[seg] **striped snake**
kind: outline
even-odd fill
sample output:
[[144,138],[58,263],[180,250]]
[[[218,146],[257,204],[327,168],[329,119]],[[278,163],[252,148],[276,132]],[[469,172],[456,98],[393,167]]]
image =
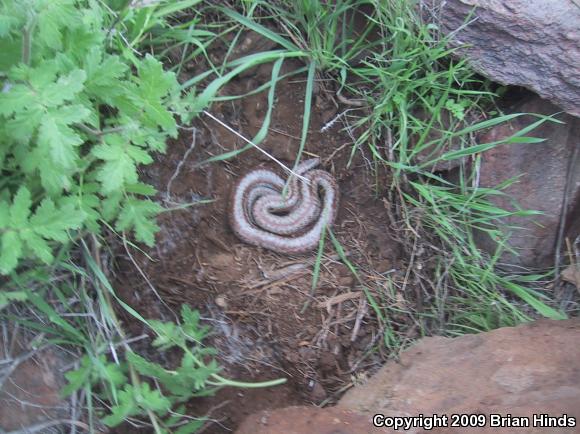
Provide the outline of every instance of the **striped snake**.
[[[280,253],[289,254],[297,254],[309,252],[317,247],[325,226],[331,226],[335,219],[338,207],[339,196],[337,183],[327,171],[313,169],[319,164],[319,158],[307,160],[300,164],[294,172],[302,177],[291,175],[285,196],[283,192],[286,182],[278,175],[270,170],[257,168],[249,172],[238,181],[234,187],[230,203],[229,216],[231,226],[234,232],[242,241]],[[319,189],[323,194],[320,198]]]

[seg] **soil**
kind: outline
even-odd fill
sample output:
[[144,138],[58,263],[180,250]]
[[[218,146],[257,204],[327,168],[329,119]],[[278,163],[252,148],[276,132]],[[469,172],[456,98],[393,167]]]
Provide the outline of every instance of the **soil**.
[[[274,167],[268,157],[253,149],[227,160],[201,165],[208,158],[242,148],[247,144],[206,115],[200,115],[189,129],[183,129],[178,139],[168,144],[167,152],[143,170],[143,179],[156,187],[160,193],[157,199],[169,208],[185,203],[209,201],[162,214],[159,219],[160,230],[155,249],[119,248],[116,254],[116,288],[122,298],[147,318],[174,319],[169,309],[179,312],[182,303],[198,309],[215,334],[205,343],[218,349],[222,375],[236,380],[261,381],[284,377],[289,381],[285,385],[263,389],[220,389],[214,397],[197,398],[188,404],[188,414],[207,415],[216,422],[206,427],[205,433],[230,433],[249,413],[291,405],[332,403],[361,376],[365,376],[377,368],[386,355],[375,349],[382,335],[360,283],[399,273],[400,250],[389,234],[386,202],[376,185],[388,186],[387,174],[374,171],[366,149],[353,150],[353,141],[341,121],[320,132],[335,115],[350,107],[341,107],[334,98],[335,92],[321,81],[317,89],[303,158],[321,157],[323,168],[334,175],[340,187],[340,209],[333,230],[358,272],[357,279],[340,259],[327,237],[318,285],[311,289],[316,252],[299,256],[280,255],[240,242],[230,229],[226,213],[232,186],[239,177],[257,166]],[[278,83],[273,116],[268,135],[261,147],[291,168],[299,149],[305,90],[305,76],[294,76]],[[261,127],[267,108],[266,92],[227,102],[214,103],[209,110],[215,116],[247,138],[253,137]],[[229,83],[220,95],[242,95],[270,80],[271,66],[261,66]],[[171,355],[152,352],[151,346],[135,347],[152,359],[171,364]],[[125,314],[125,327],[137,336],[145,331]],[[301,63],[286,61],[282,73],[302,67]]]

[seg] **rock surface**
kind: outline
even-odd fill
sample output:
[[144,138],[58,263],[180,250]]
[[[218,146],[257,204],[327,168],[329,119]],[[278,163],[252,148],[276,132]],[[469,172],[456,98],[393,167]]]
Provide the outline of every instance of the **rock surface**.
[[452,47],[468,47],[459,49],[458,54],[467,58],[474,69],[492,80],[505,85],[516,85],[525,87],[548,99],[573,115],[580,117],[580,1],[571,0],[422,0],[422,8],[428,19],[436,23],[446,35],[452,35],[450,42]]
[[373,428],[371,421],[371,416],[359,414],[347,409],[332,408],[322,409],[315,407],[296,406],[272,411],[263,411],[248,417],[238,429],[235,434],[371,434],[386,433],[385,429]]
[[[544,214],[525,217],[511,216],[501,220],[502,230],[511,232],[510,246],[518,252],[518,256],[506,252],[501,259],[502,263],[534,268],[547,268],[553,266],[555,248],[562,213],[567,223],[565,234],[573,241],[580,233],[580,156],[573,157],[580,152],[580,119],[565,114],[557,117],[565,124],[547,122],[526,135],[545,139],[543,143],[531,144],[511,144],[499,146],[483,153],[480,171],[480,186],[492,188],[513,177],[519,177],[515,183],[503,190],[509,196],[496,196],[491,200],[502,209],[515,210],[510,196],[524,209],[540,211]],[[523,116],[493,128],[479,139],[479,143],[490,143],[506,138],[538,119],[531,116]],[[535,113],[551,115],[560,111],[557,107],[538,97],[534,97],[521,103],[510,111],[517,113]],[[481,234],[476,238],[480,247],[492,253],[496,248],[495,242]],[[564,197],[568,197],[565,211],[564,208]]]
[[[410,349],[404,352],[399,363],[389,362],[374,376],[368,384],[350,391],[340,401],[340,407],[362,412],[377,412],[389,415],[397,415],[469,413],[487,414],[494,413],[528,416],[534,413],[546,413],[552,416],[560,416],[564,413],[577,417],[580,423],[580,346],[576,345],[580,337],[580,319],[562,321],[543,320],[513,328],[504,328],[477,335],[466,335],[455,339],[439,337],[426,338]],[[524,432],[541,432],[541,430],[528,430]]]
[[[243,434],[361,433],[394,432],[386,428],[373,431],[370,418],[377,413],[387,416],[449,415],[457,413],[484,414],[489,422],[489,414],[521,416],[529,417],[533,414],[546,414],[552,417],[574,417],[577,425],[570,427],[490,428],[471,428],[476,432],[513,433],[569,433],[580,432],[580,345],[580,319],[561,321],[542,320],[513,328],[504,328],[477,335],[467,335],[453,339],[440,337],[424,338],[418,344],[403,352],[400,361],[388,363],[364,385],[350,389],[336,408],[322,409],[297,407],[256,414],[247,419],[236,433]],[[448,427],[431,430],[438,433],[462,433],[467,429]],[[420,427],[405,432],[425,432]]]

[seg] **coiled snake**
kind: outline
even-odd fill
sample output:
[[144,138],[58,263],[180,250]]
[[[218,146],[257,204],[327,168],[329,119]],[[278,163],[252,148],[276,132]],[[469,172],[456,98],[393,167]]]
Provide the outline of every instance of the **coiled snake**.
[[[286,194],[282,194],[286,183],[278,174],[266,169],[254,169],[241,178],[234,187],[230,203],[229,217],[231,226],[236,235],[244,242],[265,248],[279,253],[294,254],[306,253],[317,247],[325,226],[331,226],[336,216],[339,198],[337,183],[327,171],[313,169],[320,163],[318,158],[303,161],[294,171],[304,179],[291,175]],[[319,195],[319,189],[323,192],[322,199]]]

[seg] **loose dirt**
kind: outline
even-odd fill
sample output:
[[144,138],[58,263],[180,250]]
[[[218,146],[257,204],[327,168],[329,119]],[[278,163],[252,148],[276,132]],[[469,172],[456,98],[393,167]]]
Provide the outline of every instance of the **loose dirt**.
[[[214,397],[197,399],[189,403],[189,414],[201,415],[207,412],[215,422],[204,433],[224,433],[233,430],[245,416],[256,411],[306,403],[332,403],[361,376],[376,368],[385,355],[375,350],[382,335],[360,283],[343,263],[327,237],[318,285],[311,290],[316,253],[292,257],[277,254],[240,242],[229,228],[226,211],[232,186],[239,177],[257,166],[274,167],[266,156],[253,149],[228,160],[202,165],[208,158],[241,148],[247,144],[206,115],[200,115],[189,129],[183,129],[178,139],[168,145],[167,153],[143,170],[143,179],[157,188],[166,207],[176,207],[178,203],[207,202],[161,214],[160,228],[155,249],[119,249],[116,253],[116,287],[121,297],[146,317],[172,319],[172,315],[164,303],[177,313],[183,303],[198,309],[215,331],[207,343],[219,350],[218,360],[224,368],[223,375],[237,380],[260,381],[283,377],[289,379],[285,385],[266,389],[221,389]],[[321,133],[322,128],[337,114],[347,109],[335,101],[333,89],[319,81],[303,158],[321,157],[323,168],[335,176],[340,188],[340,210],[333,230],[362,280],[398,273],[399,248],[389,235],[387,205],[376,185],[388,186],[387,174],[374,172],[365,149],[353,150],[353,140],[340,121]],[[305,89],[305,76],[296,76],[282,81],[277,85],[275,107],[267,139],[260,146],[291,168],[298,153],[302,123]],[[261,127],[267,108],[266,92],[229,102],[213,103],[209,112],[247,138],[253,137]],[[271,67],[263,66],[228,84],[221,95],[243,94],[270,80]],[[163,363],[172,364],[171,355],[156,354],[143,348],[146,356]],[[132,333],[142,334],[141,326],[125,316],[127,326]],[[282,74],[301,67],[298,62],[285,62]],[[138,271],[136,265],[147,277],[148,283]]]

